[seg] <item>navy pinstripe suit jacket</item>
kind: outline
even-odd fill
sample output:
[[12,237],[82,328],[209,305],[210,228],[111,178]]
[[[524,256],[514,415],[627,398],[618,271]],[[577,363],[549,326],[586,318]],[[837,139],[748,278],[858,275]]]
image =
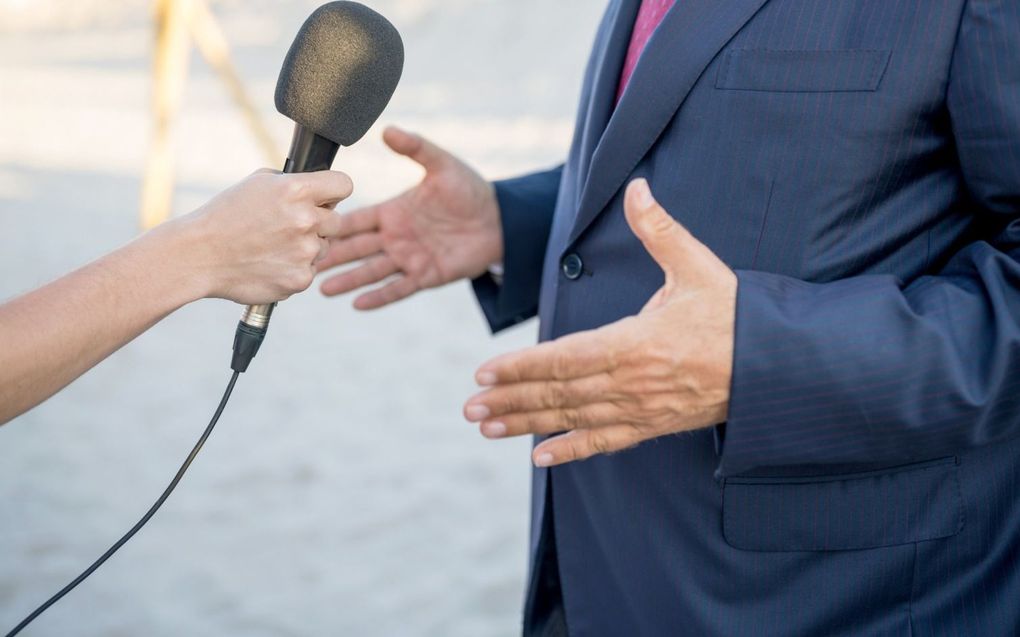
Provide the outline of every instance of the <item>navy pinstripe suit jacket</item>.
[[[663,281],[663,274],[625,225],[621,189],[631,178],[646,177],[663,206],[737,271],[739,282],[730,422],[713,430],[659,439],[625,452],[534,473],[533,569],[545,552],[538,551],[543,515],[552,515],[568,627],[572,635],[1020,635],[1020,0],[679,0],[652,38],[621,103],[613,110],[614,93],[639,0],[613,0],[599,29],[586,76],[573,146],[562,168],[496,184],[506,237],[503,285],[479,279],[475,288],[492,327],[498,330],[539,313],[541,339],[600,326],[637,312]],[[585,273],[574,281],[559,266],[570,253],[582,258]]]

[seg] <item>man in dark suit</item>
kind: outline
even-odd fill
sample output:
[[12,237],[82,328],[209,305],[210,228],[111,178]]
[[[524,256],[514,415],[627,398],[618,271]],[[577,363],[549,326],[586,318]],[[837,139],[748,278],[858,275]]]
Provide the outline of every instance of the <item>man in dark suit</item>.
[[333,295],[396,277],[354,301],[366,310],[466,276],[472,279],[486,316],[497,331],[538,314],[542,344],[483,364],[476,379],[487,388],[464,407],[488,438],[535,433],[531,579],[523,621],[528,634],[613,635],[1020,635],[1020,129],[1020,4],[1014,0],[676,0],[613,0],[600,27],[584,83],[574,143],[563,167],[490,185],[457,159],[418,136],[390,128],[385,141],[426,168],[422,184],[393,200],[348,215],[321,269],[365,258],[363,265],[324,281],[323,292]]

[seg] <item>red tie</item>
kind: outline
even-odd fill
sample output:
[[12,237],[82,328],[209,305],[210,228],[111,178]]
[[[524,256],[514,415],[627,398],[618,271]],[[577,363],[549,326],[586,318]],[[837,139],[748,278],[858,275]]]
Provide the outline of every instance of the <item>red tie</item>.
[[632,34],[617,93],[617,103],[619,102],[629,82],[644,49],[655,30],[673,5],[676,0],[643,0],[637,16]]

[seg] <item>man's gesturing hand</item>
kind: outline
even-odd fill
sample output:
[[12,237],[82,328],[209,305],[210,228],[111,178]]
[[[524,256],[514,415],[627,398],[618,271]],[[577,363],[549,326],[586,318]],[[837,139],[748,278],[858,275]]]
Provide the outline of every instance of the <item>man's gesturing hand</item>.
[[665,273],[665,283],[638,314],[592,331],[577,333],[518,352],[498,357],[480,366],[475,379],[488,389],[468,400],[464,414],[471,422],[480,422],[482,434],[489,438],[567,432],[544,441],[533,450],[533,461],[539,466],[550,466],[627,448],[652,438],[714,425],[726,420],[732,367],[737,279],[733,272],[655,202],[645,180],[636,180],[629,185],[624,205],[629,225]]
[[318,266],[319,272],[341,265],[361,261],[356,267],[327,278],[320,286],[326,296],[338,295],[395,277],[387,283],[356,298],[353,306],[363,310],[374,309],[402,299],[420,290],[439,286],[464,278],[474,278],[502,259],[502,236],[498,205],[492,185],[459,159],[420,136],[390,126],[384,133],[384,141],[396,153],[409,157],[425,168],[426,174],[421,183],[393,199],[343,215],[341,228],[330,238],[330,250]]

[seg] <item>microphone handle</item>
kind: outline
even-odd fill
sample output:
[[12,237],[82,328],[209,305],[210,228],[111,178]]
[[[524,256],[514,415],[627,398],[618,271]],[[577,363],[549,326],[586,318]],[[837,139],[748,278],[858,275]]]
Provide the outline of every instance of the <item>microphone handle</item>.
[[[296,173],[311,172],[330,169],[340,145],[298,124],[296,124],[289,153],[282,172],[287,173]],[[276,303],[269,304],[250,305],[245,308],[235,334],[231,368],[235,371],[243,373],[257,353],[266,334]]]

